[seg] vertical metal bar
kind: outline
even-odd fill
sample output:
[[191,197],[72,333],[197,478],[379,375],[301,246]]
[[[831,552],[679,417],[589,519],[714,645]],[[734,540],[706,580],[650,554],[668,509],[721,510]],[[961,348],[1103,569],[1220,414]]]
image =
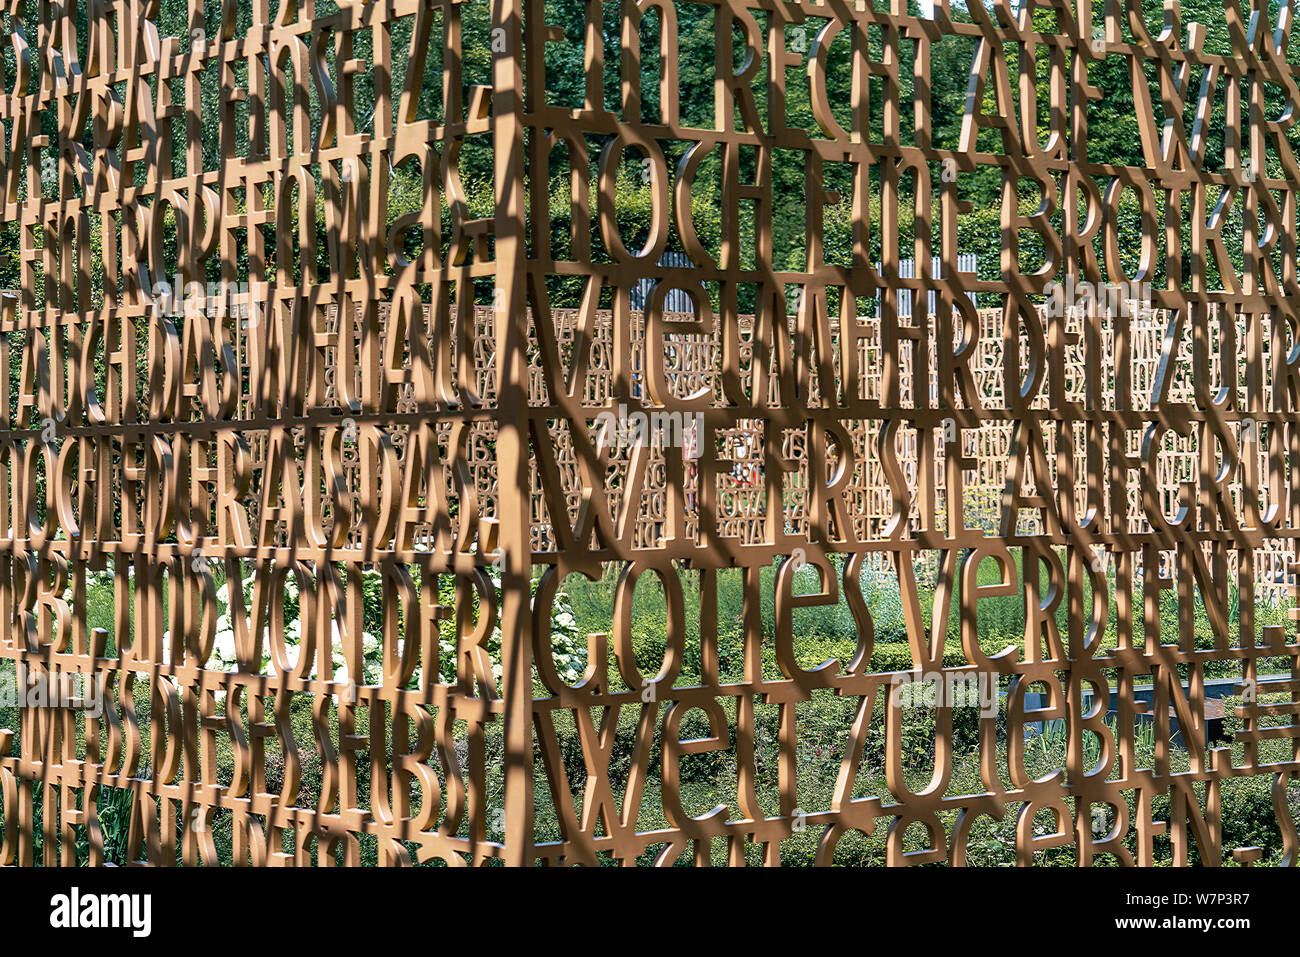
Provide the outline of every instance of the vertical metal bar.
[[532,700],[530,614],[529,466],[528,443],[527,316],[525,300],[525,247],[522,0],[493,0],[492,19],[493,56],[493,123],[496,205],[495,226],[496,291],[494,296],[498,352],[498,410],[497,425],[499,544],[503,554],[501,609],[505,755],[505,862],[517,866],[530,863],[533,833]]

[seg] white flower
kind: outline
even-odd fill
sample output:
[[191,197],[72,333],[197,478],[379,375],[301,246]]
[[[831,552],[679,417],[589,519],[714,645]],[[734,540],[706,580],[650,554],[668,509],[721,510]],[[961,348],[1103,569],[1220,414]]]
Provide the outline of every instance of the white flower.
[[228,629],[218,631],[214,638],[213,649],[218,658],[227,663],[234,662],[237,657],[234,632]]

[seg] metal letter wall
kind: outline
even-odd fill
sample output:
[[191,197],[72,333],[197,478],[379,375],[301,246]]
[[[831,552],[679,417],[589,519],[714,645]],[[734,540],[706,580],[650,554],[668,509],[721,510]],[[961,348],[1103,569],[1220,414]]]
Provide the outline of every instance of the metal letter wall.
[[[1226,3],[1230,51],[1212,53],[1170,6],[1164,33],[1150,32],[1138,3],[996,3],[914,16],[900,0],[413,0],[203,4],[131,0],[8,0],[0,114],[5,162],[0,238],[12,237],[20,286],[0,299],[0,474],[9,504],[0,533],[0,649],[16,699],[0,732],[1,863],[280,864],[780,863],[789,841],[811,831],[824,864],[851,833],[884,839],[887,864],[964,863],[977,818],[1009,822],[1017,863],[1055,848],[1149,864],[1165,840],[1176,863],[1224,859],[1220,789],[1236,777],[1268,780],[1287,863],[1299,846],[1286,795],[1300,765],[1300,641],[1293,625],[1256,626],[1255,596],[1279,585],[1294,600],[1300,442],[1296,202],[1300,170],[1266,95],[1300,109],[1289,22]],[[935,704],[920,779],[896,670],[872,670],[877,623],[862,584],[873,577],[898,591],[911,671],[992,684],[998,706],[977,719],[978,784],[954,778],[954,702]],[[1146,166],[1127,168],[1088,160],[1091,67],[1126,64]],[[606,630],[583,637],[578,676],[556,665],[555,598],[571,577],[614,583]],[[1003,184],[996,279],[957,271],[964,190],[981,174]],[[966,114],[952,143],[933,134],[931,55],[945,43],[965,49]],[[847,700],[835,781],[811,788],[801,756],[810,704]],[[1206,668],[1228,661],[1241,681],[1239,752],[1206,745]],[[843,607],[857,636],[851,656],[809,662],[795,633],[804,612]],[[1023,596],[1026,634],[999,651],[980,643],[982,599]],[[1045,777],[1027,770],[1025,729],[1050,721],[1065,729],[1065,762]],[[645,666],[637,596],[663,595],[662,659]],[[718,757],[730,770],[717,806],[697,807],[689,770]],[[1084,285],[1140,291],[1138,303],[1049,301]],[[1208,113],[1224,102],[1224,168],[1204,169]],[[683,29],[712,31],[712,63],[679,60]],[[560,52],[582,72],[577,94],[557,94],[548,57]],[[1155,758],[1145,767],[1134,743],[1148,683]],[[795,208],[800,257],[774,256],[772,235]],[[1245,270],[1233,270],[1222,229],[1240,217]],[[774,169],[802,169],[795,203],[779,202]],[[637,417],[681,441],[622,441]],[[719,594],[734,585],[743,596],[736,622],[723,622]],[[1162,591],[1176,597],[1177,634],[1160,634]],[[106,807],[125,793],[123,836],[117,849]],[[807,93],[808,123],[787,114],[796,80]],[[938,303],[930,316],[899,309],[901,292]],[[1171,714],[1181,727],[1188,767],[1171,761]],[[973,493],[992,490],[987,521],[971,522]],[[1043,264],[1022,270],[1018,251],[1032,234]],[[725,664],[720,636],[735,625],[740,652]],[[1198,606],[1214,632],[1210,648],[1195,642]],[[834,215],[849,232],[844,250],[826,243]],[[683,101],[704,88],[710,119]],[[884,739],[879,775],[863,756]]]

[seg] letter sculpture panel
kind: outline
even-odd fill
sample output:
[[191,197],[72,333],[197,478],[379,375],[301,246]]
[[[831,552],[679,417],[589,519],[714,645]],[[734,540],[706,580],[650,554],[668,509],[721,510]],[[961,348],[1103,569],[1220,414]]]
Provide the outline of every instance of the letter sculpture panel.
[[[1288,45],[1291,22],[1228,0],[1214,31],[1134,1],[666,0],[6,1],[0,120],[5,153],[0,312],[0,475],[9,495],[0,545],[0,864],[579,864],[982,863],[1009,862],[1254,863],[1262,854],[1225,838],[1225,809],[1242,786],[1263,785],[1276,838],[1268,862],[1295,864],[1300,680],[1295,544],[1300,531],[1300,292],[1296,248],[1298,56]],[[1121,91],[1141,167],[1104,161],[1088,148]]]

